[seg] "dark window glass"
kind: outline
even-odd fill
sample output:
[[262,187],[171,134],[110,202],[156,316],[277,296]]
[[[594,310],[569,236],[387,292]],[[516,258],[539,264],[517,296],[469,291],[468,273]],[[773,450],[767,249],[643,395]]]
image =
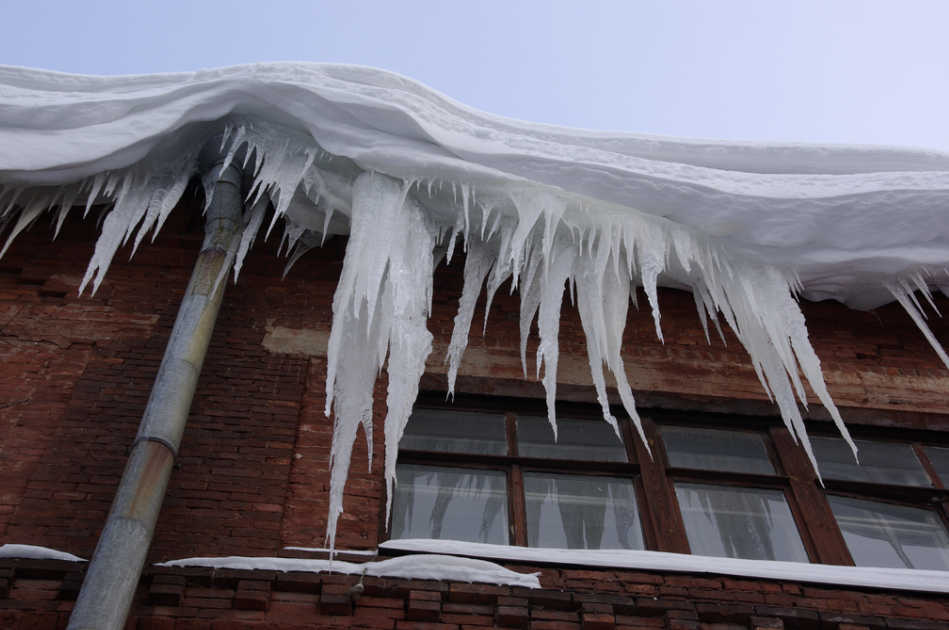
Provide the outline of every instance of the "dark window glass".
[[400,449],[480,454],[502,455],[507,454],[505,422],[505,415],[423,409],[415,409],[410,417],[400,442]]
[[571,460],[619,462],[627,462],[628,458],[624,442],[607,422],[600,420],[586,420],[567,418],[557,418],[558,436],[555,442],[553,430],[546,417],[526,416],[518,415],[517,423],[518,454],[525,457]]
[[944,486],[949,487],[949,448],[926,446],[925,450]]
[[860,461],[858,465],[850,446],[841,438],[812,437],[811,443],[823,478],[897,485],[928,487],[932,485],[911,445],[861,440],[856,440]]
[[772,475],[775,470],[761,435],[747,432],[716,430],[665,425],[660,427],[669,463],[672,467]]

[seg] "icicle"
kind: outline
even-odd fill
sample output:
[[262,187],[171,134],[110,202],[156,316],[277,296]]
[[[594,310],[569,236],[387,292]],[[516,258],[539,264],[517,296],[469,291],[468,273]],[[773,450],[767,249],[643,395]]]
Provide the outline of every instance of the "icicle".
[[373,384],[389,350],[391,364],[399,368],[390,372],[385,425],[386,447],[385,473],[390,509],[399,441],[417,396],[418,384],[431,348],[432,337],[426,327],[432,296],[433,252],[437,230],[431,225],[416,202],[406,197],[407,187],[403,182],[372,172],[359,176],[354,183],[352,228],[333,305],[334,317],[327,351],[327,394],[326,413],[335,412],[329,516],[327,539],[330,547],[334,547],[336,522],[342,510],[343,491],[348,472],[352,445],[358,426],[363,425],[371,452]]
[[926,324],[924,319],[925,315],[921,310],[918,303],[915,299],[911,299],[912,295],[905,282],[891,281],[884,285],[904,308],[940,358],[949,370],[949,356]]
[[561,237],[554,240],[544,258],[544,275],[536,274],[534,282],[541,283],[539,288],[540,302],[537,315],[539,341],[536,364],[539,379],[542,365],[544,374],[542,380],[545,389],[549,420],[556,440],[558,435],[555,409],[557,382],[557,368],[559,357],[559,329],[561,308],[565,286],[573,267],[576,256],[575,249]]
[[469,237],[467,258],[465,262],[464,281],[457,314],[454,320],[454,325],[446,360],[449,364],[448,377],[448,393],[453,397],[455,383],[462,356],[465,350],[477,300],[489,271],[496,264],[500,250],[500,242],[496,239],[486,243],[477,237]]

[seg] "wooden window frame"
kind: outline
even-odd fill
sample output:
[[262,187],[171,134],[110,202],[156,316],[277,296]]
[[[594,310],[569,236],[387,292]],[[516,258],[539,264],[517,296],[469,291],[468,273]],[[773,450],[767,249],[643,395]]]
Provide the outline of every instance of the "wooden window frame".
[[[623,434],[629,462],[606,462],[533,458],[516,455],[517,449],[516,419],[517,415],[547,416],[542,400],[461,395],[448,402],[442,392],[421,392],[417,402],[419,408],[504,414],[509,455],[489,455],[401,450],[398,463],[504,470],[507,478],[510,545],[527,547],[526,518],[523,473],[534,471],[632,479],[646,550],[690,554],[690,550],[674,486],[675,481],[780,490],[785,496],[811,563],[850,566],[854,563],[827,499],[827,494],[935,510],[949,532],[949,480],[941,481],[925,451],[924,446],[949,447],[949,434],[923,430],[874,427],[850,427],[854,439],[911,444],[934,487],[928,488],[825,479],[823,488],[802,446],[794,439],[779,417],[656,410],[641,410],[641,419],[649,450],[637,434],[631,421],[621,408],[612,409]],[[747,431],[761,436],[776,472],[772,475],[670,467],[659,424],[709,429]],[[602,420],[602,411],[598,406],[558,401],[557,417]],[[808,426],[809,434],[839,438],[821,425]],[[380,541],[389,539],[387,523],[380,522]]]

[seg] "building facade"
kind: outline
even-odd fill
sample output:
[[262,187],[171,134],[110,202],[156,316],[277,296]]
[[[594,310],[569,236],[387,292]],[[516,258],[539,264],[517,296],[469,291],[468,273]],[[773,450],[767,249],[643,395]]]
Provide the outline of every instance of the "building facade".
[[[465,266],[461,256],[437,269],[430,331],[436,336],[416,407],[470,414],[457,427],[501,417],[503,440],[519,440],[496,455],[456,445],[476,435],[490,443],[487,428],[445,436],[410,422],[400,461],[399,487],[427,492],[422,480],[441,465],[463,470],[434,493],[459,496],[460,515],[417,514],[413,525],[387,524],[382,448],[374,448],[370,470],[365,440],[357,439],[336,541],[340,560],[361,562],[400,555],[399,538],[432,536],[436,520],[441,538],[483,536],[469,521],[484,517],[480,492],[499,487],[506,521],[484,541],[513,546],[627,547],[682,554],[703,543],[687,530],[688,522],[717,519],[716,537],[735,547],[724,555],[755,557],[763,541],[728,531],[734,501],[704,490],[757,489],[742,506],[767,505],[772,558],[815,564],[852,566],[861,550],[848,550],[841,506],[875,504],[923,510],[945,527],[947,498],[939,458],[949,444],[944,404],[949,375],[908,316],[897,304],[862,313],[830,301],[801,304],[826,382],[863,453],[880,444],[901,447],[863,465],[882,469],[884,477],[859,481],[824,471],[825,488],[763,393],[743,348],[728,330],[707,342],[690,293],[661,289],[664,342],[658,341],[650,312],[631,310],[623,346],[653,457],[618,410],[623,440],[617,457],[612,433],[586,433],[590,456],[557,454],[555,444],[523,423],[546,414],[540,383],[523,377],[519,351],[519,298],[500,290],[483,336],[473,330],[453,401],[446,401],[445,357]],[[333,421],[325,416],[326,347],[346,239],[339,236],[300,259],[283,280],[275,242],[257,242],[236,283],[228,286],[181,447],[127,628],[448,628],[488,626],[567,630],[571,628],[934,628],[949,625],[949,598],[939,589],[871,586],[737,574],[728,566],[670,570],[629,567],[625,560],[582,567],[574,556],[528,561],[517,553],[494,561],[520,573],[539,573],[540,589],[459,581],[189,566],[158,566],[167,561],[198,557],[324,558]],[[90,559],[113,497],[203,236],[200,198],[180,203],[157,240],[130,259],[123,249],[95,297],[76,292],[97,236],[94,222],[70,218],[54,243],[52,228],[39,224],[20,236],[2,261],[2,388],[0,543],[42,546]],[[64,628],[87,563],[52,559],[2,558],[0,562],[0,625],[12,628]],[[589,377],[583,331],[574,307],[565,307],[560,330],[559,411],[562,433],[586,421],[605,428]],[[620,527],[614,500],[584,515],[576,497],[594,498],[596,489],[562,490],[577,478],[610,479],[610,500],[625,496],[640,508],[634,519]],[[815,443],[838,436],[819,405],[810,406],[808,426]],[[567,513],[537,516],[546,491],[536,487],[557,480]],[[381,445],[388,367],[376,382],[374,442]],[[731,430],[755,443],[716,457],[716,434]],[[897,460],[906,448],[917,455],[926,482],[913,482]],[[886,543],[911,555],[930,544],[914,539]],[[790,552],[778,533],[789,524],[800,540]],[[546,543],[531,537],[563,530],[565,539]],[[937,319],[929,324],[943,343],[949,327]],[[393,514],[404,519],[407,499],[396,498]],[[564,445],[583,443],[563,433]]]

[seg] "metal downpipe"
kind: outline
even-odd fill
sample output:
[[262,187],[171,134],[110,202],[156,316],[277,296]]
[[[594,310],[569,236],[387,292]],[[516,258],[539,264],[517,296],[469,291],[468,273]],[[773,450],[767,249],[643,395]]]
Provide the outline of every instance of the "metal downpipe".
[[68,625],[68,630],[120,630],[124,627],[139,580],[178,451],[199,376],[222,299],[232,258],[228,253],[242,226],[242,172],[234,163],[222,170],[222,159],[215,155],[216,162],[209,172],[214,185],[206,215],[206,236],[178,314],[121,481]]

